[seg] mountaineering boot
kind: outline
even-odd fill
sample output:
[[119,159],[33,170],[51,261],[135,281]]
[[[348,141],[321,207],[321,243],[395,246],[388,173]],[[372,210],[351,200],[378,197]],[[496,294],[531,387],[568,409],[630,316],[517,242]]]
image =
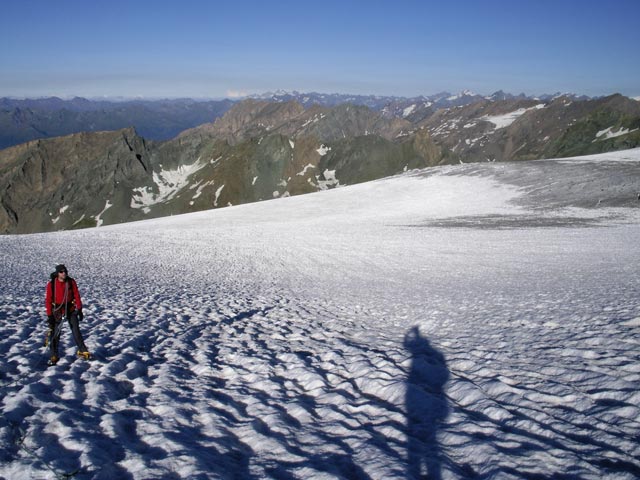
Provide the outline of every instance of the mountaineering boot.
[[77,353],[78,356],[84,358],[84,359],[89,360],[92,358],[90,352],[88,351],[82,351],[78,350]]
[[56,365],[59,359],[56,355],[52,355],[49,360],[47,364],[48,366],[52,366]]

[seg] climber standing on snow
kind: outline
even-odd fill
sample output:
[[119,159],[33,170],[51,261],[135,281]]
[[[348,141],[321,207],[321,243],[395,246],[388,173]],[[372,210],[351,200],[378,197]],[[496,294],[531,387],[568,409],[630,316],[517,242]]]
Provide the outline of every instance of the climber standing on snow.
[[49,342],[51,355],[49,361],[49,365],[54,365],[59,361],[58,349],[61,331],[64,321],[67,320],[71,328],[77,348],[77,355],[89,360],[91,356],[85,344],[79,328],[79,322],[83,320],[82,303],[76,281],[69,277],[65,265],[60,264],[55,267],[55,272],[51,274],[51,280],[47,283],[45,298],[46,310],[49,327],[49,332],[45,344]]

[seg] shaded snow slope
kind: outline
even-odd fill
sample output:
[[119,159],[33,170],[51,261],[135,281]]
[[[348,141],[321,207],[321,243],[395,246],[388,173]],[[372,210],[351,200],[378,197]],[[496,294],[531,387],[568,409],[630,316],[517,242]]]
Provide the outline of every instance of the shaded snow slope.
[[[0,238],[5,280],[0,286],[0,411],[0,477],[9,479],[56,478],[71,474],[77,479],[222,478],[301,478],[412,479],[428,473],[434,478],[535,478],[630,479],[640,477],[640,279],[637,266],[640,262],[640,149],[591,157],[507,164],[471,164],[411,172],[391,178],[314,194],[99,229]],[[66,262],[84,297],[86,320],[80,325],[96,359],[90,363],[74,358],[68,326],[63,331],[63,358],[57,367],[45,370],[43,296],[47,275],[57,262]]]

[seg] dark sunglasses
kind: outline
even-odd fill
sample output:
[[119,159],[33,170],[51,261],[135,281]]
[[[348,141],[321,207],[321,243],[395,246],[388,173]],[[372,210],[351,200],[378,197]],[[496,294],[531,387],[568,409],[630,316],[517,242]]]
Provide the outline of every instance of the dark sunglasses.
[[58,271],[58,274],[63,274],[61,273],[67,274],[67,271],[65,270],[61,271]]

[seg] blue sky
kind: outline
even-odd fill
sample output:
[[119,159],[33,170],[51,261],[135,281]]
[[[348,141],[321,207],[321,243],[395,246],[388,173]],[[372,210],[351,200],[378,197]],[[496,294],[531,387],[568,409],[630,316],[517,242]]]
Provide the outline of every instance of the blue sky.
[[604,95],[617,92],[632,96],[640,96],[640,0],[437,1],[245,1],[222,2],[198,0],[164,1],[4,0],[0,12],[0,96],[70,96],[219,97],[281,89],[289,90],[409,96],[467,89],[486,94],[502,89],[509,92],[535,94],[570,91],[590,95]]

